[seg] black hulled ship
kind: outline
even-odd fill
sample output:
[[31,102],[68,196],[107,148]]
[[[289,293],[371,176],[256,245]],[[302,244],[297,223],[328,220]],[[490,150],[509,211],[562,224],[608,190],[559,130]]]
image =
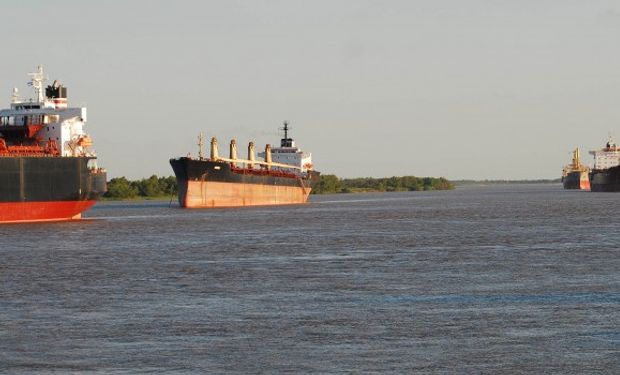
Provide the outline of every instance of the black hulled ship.
[[603,149],[589,152],[594,156],[594,166],[590,172],[590,181],[591,191],[596,192],[620,192],[620,149],[616,144],[611,137],[610,137]]
[[199,158],[183,157],[170,160],[178,185],[178,198],[181,206],[187,208],[208,208],[268,205],[300,204],[306,202],[313,186],[318,179],[319,173],[313,170],[311,154],[303,152],[288,135],[289,127],[285,121],[284,128],[284,136],[279,147],[272,149],[270,145],[266,145],[264,153],[259,154],[264,160],[256,160],[253,141],[248,144],[248,159],[238,159],[236,140],[230,142],[230,156],[226,158],[219,155],[217,140],[212,137],[210,158],[203,157],[202,146],[202,135],[199,139]]

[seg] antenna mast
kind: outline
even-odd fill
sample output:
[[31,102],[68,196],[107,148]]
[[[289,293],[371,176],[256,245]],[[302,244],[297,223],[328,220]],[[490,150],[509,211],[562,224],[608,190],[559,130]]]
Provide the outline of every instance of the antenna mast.
[[38,102],[41,103],[44,101],[43,90],[43,82],[48,79],[44,76],[43,68],[42,64],[38,66],[38,71],[34,73],[30,73],[27,75],[31,76],[31,81],[30,85],[33,87],[37,94]]
[[288,121],[284,121],[283,123],[284,127],[280,129],[283,130],[284,130],[284,139],[288,139],[288,130],[292,129],[288,127]]
[[18,88],[14,87],[11,99],[11,103],[18,103],[19,101],[19,93]]

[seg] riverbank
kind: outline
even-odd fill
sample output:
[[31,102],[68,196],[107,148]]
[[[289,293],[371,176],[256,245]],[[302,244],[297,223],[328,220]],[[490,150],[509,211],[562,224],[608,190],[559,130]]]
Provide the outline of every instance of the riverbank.
[[[340,178],[335,175],[320,175],[320,179],[311,194],[367,193],[380,192],[423,191],[452,190],[460,186],[476,186],[522,184],[554,184],[561,183],[560,179],[505,180],[448,180],[442,177],[423,177],[409,176],[377,178],[370,177],[356,178]],[[154,175],[150,177],[133,181],[123,177],[111,179],[108,183],[108,192],[100,199],[104,201],[116,201],[175,200],[177,196],[177,186],[175,176],[161,177]]]
[[480,186],[493,185],[522,184],[552,184],[561,183],[561,178],[555,179],[535,179],[513,180],[452,180],[451,182],[456,186],[465,186],[476,185]]
[[[452,190],[456,186],[445,178],[407,176],[397,177],[376,178],[368,177],[343,179],[330,174],[321,175],[312,192],[314,194],[359,193],[382,192]],[[178,189],[175,176],[159,177],[153,174],[151,177],[138,180],[129,180],[125,177],[113,178],[108,183],[108,190],[102,198],[103,201],[132,201],[155,200],[165,200],[176,199]]]
[[350,193],[414,191],[445,190],[451,190],[456,187],[453,183],[442,177],[421,177],[411,176],[376,178],[371,177],[355,178],[348,178],[342,179],[334,175],[321,175],[320,180],[314,189],[313,194]]

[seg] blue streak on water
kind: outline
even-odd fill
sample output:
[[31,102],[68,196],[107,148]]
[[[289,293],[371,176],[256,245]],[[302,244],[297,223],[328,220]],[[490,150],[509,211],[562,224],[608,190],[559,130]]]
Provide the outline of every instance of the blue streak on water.
[[352,297],[351,302],[380,304],[383,303],[391,304],[410,303],[431,303],[454,304],[482,305],[491,304],[511,305],[514,304],[552,304],[556,305],[565,304],[616,304],[620,303],[620,293],[580,293],[578,294],[552,294],[530,295],[442,295],[422,296],[390,295],[370,296],[367,298],[360,298]]

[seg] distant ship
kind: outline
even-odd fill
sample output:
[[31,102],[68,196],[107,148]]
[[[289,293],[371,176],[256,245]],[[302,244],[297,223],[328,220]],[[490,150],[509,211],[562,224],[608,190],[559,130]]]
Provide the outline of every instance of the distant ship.
[[288,135],[289,127],[286,121],[283,128],[284,135],[277,149],[267,145],[264,152],[258,155],[263,157],[264,161],[255,160],[254,142],[249,142],[247,159],[237,159],[237,147],[235,139],[231,141],[229,158],[220,157],[216,137],[212,138],[210,158],[203,157],[203,145],[202,134],[199,138],[199,158],[183,157],[170,160],[178,185],[178,201],[183,208],[208,208],[295,204],[306,203],[314,184],[318,181],[319,172],[314,171],[311,154],[303,152]]
[[598,192],[616,192],[620,191],[620,149],[610,137],[603,149],[592,151],[589,152],[594,156],[594,166],[590,173],[590,179],[591,191]]
[[92,140],[83,130],[86,119],[86,107],[67,107],[67,89],[56,81],[44,89],[45,76],[40,65],[38,71],[30,74],[31,80],[30,84],[37,94],[37,99],[21,100],[18,91],[14,88],[10,108],[0,110],[0,223],[10,223],[80,219],[82,212],[94,205],[96,200],[106,189],[106,172],[96,166],[96,156],[92,148]]
[[573,151],[572,162],[564,167],[562,173],[562,180],[564,189],[569,189],[590,190],[589,172],[589,168],[580,162],[580,152],[578,148]]

